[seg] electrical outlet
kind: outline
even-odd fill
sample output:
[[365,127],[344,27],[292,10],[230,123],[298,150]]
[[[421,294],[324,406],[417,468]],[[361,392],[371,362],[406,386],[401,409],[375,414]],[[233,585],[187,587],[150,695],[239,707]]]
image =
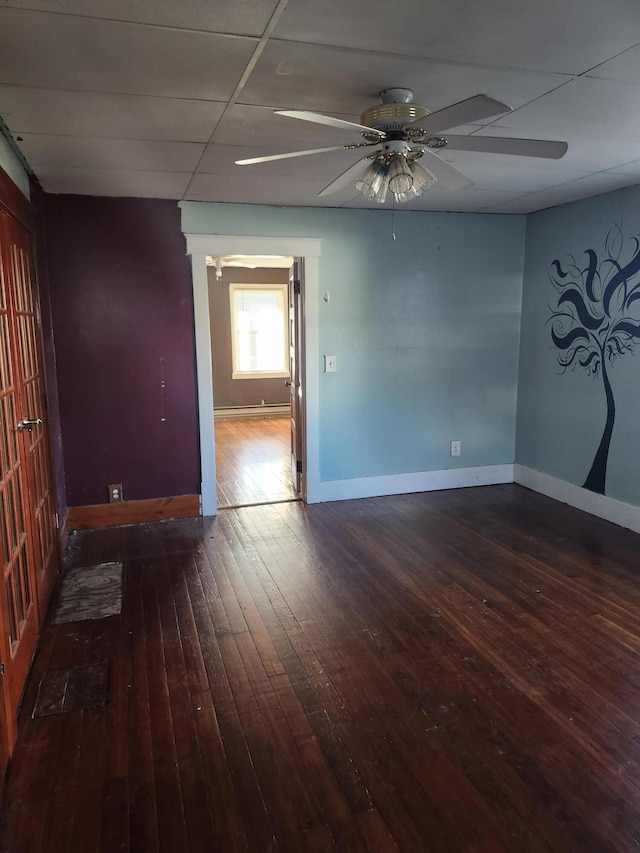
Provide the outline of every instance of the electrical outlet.
[[122,493],[122,484],[113,484],[108,486],[109,502],[111,503],[116,502],[120,502],[123,500]]
[[461,456],[461,440],[452,440],[450,443],[450,457],[456,457]]

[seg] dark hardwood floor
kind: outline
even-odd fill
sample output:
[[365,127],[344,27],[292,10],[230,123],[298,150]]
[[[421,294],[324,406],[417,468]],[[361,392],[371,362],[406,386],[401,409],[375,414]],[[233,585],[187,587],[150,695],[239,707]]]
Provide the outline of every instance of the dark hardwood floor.
[[[640,537],[516,486],[509,485],[309,506],[291,503],[224,511],[215,519],[159,523],[75,534],[66,561],[72,566],[124,560],[124,604],[121,616],[45,627],[24,703],[19,736],[5,793],[2,848],[10,853],[116,851],[391,851],[638,851],[640,840]],[[44,671],[109,659],[110,687],[107,706],[31,719],[37,688]]]
[[289,418],[253,418],[229,420],[216,420],[215,427],[216,457],[216,480],[218,507],[246,505],[295,499],[291,473],[291,422]]

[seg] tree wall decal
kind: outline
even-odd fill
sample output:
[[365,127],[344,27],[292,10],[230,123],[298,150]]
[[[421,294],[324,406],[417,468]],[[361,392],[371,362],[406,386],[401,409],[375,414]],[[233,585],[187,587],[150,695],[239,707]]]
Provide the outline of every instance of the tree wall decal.
[[626,354],[632,353],[636,344],[640,339],[640,239],[634,236],[626,241],[620,227],[615,226],[606,237],[603,250],[600,254],[592,249],[585,250],[581,262],[571,255],[562,263],[558,258],[551,263],[550,280],[559,295],[548,322],[551,326],[551,337],[558,350],[557,359],[563,373],[579,366],[595,378],[601,377],[606,397],[607,415],[601,440],[583,486],[600,494],[605,494],[607,462],[616,413],[614,397],[607,367]]

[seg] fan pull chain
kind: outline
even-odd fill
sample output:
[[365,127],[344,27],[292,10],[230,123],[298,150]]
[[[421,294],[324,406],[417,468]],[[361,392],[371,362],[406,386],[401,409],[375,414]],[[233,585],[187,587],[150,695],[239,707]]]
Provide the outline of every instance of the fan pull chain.
[[396,240],[395,225],[396,203],[396,198],[394,193],[392,199],[392,228],[391,237],[394,242]]

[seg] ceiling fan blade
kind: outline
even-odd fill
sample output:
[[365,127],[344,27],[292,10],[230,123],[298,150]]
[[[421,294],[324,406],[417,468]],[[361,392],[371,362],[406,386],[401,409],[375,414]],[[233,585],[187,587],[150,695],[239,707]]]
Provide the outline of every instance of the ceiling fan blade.
[[452,136],[447,134],[446,138],[449,148],[457,150],[504,154],[552,159],[561,159],[569,148],[566,142],[546,140],[481,136]]
[[359,124],[309,111],[287,110],[275,110],[276,114],[337,128],[347,130],[356,130],[360,132],[365,131],[377,135],[381,139],[385,138],[386,134],[384,132]]
[[430,133],[437,133],[446,129],[476,122],[494,116],[509,112],[513,109],[505,104],[482,94],[479,94],[434,112],[424,118],[411,123],[408,127],[418,126]]
[[298,151],[240,160],[235,161],[236,165],[244,165],[255,164],[286,159],[332,151],[348,149],[351,146],[339,145],[335,146],[314,149],[310,149]]
[[358,161],[339,176],[319,193],[318,196],[322,197],[339,191],[355,181],[363,171],[363,161],[369,158],[365,156]]
[[427,149],[424,155],[428,155],[428,159],[425,163],[426,168],[433,173],[437,180],[438,185],[442,186],[445,190],[458,190],[468,188],[474,185],[474,181],[438,155]]

